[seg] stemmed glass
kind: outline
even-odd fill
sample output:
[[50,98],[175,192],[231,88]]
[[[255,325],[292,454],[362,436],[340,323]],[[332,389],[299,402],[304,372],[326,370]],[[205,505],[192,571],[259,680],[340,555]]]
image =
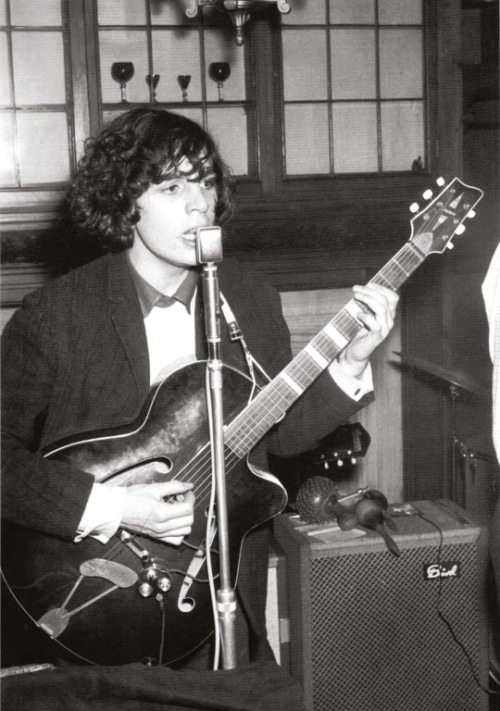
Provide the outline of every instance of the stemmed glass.
[[224,101],[222,93],[224,82],[229,78],[231,71],[230,64],[227,62],[212,62],[209,66],[209,75],[212,80],[216,82],[218,87],[219,101]]
[[146,82],[150,89],[151,101],[156,103],[156,91],[155,91],[160,79],[160,74],[146,74]]
[[177,78],[178,83],[182,91],[182,98],[184,102],[188,102],[188,98],[187,90],[191,80],[191,75],[178,75]]
[[113,62],[111,68],[111,75],[114,80],[120,83],[121,95],[121,103],[127,103],[126,94],[126,84],[134,75],[134,66],[132,62]]

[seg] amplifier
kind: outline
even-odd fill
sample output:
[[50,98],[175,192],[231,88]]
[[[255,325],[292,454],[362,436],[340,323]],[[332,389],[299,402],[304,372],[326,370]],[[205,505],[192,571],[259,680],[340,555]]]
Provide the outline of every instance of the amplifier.
[[391,534],[402,554],[398,557],[388,551],[380,535],[358,529],[343,532],[335,525],[306,525],[296,516],[285,514],[275,518],[275,537],[286,557],[290,627],[290,670],[303,686],[307,711],[488,711],[488,639],[483,584],[486,561],[486,535],[461,509],[448,500],[414,502],[393,508],[395,529]]

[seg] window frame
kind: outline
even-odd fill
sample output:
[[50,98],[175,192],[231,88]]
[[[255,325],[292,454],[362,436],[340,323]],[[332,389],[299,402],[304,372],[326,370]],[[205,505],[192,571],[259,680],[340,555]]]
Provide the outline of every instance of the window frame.
[[[446,142],[447,119],[457,115],[457,98],[439,86],[439,78],[446,76],[453,62],[453,46],[445,59],[438,58],[437,45],[444,46],[449,17],[460,26],[458,14],[459,0],[454,0],[455,6],[445,9],[435,0],[424,0],[424,52],[426,64],[425,81],[428,165],[423,173],[348,174],[309,176],[285,176],[283,169],[283,92],[281,72],[281,29],[280,14],[274,6],[263,8],[253,13],[246,29],[246,41],[260,50],[254,52],[254,64],[248,63],[248,71],[254,78],[256,110],[257,159],[260,172],[258,177],[247,176],[236,178],[238,202],[237,226],[263,210],[294,217],[298,208],[306,222],[328,205],[328,212],[358,203],[368,206],[386,203],[392,193],[400,203],[412,202],[415,196],[439,170],[454,165],[461,166],[461,152],[457,148],[456,136]],[[81,155],[85,138],[98,130],[101,124],[102,107],[99,91],[97,0],[62,0],[68,40],[69,66],[68,112],[73,138],[73,152],[75,164]],[[63,202],[67,186],[56,187],[3,190],[0,198],[4,210],[22,224],[22,213],[27,212],[37,216],[41,226],[49,225],[58,206]],[[440,138],[445,150],[440,151]],[[455,77],[453,90],[459,82]],[[455,121],[461,122],[460,112]]]

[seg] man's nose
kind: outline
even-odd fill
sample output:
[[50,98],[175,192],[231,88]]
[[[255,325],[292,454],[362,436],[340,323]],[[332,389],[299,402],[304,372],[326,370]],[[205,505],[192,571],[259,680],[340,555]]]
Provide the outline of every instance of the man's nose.
[[187,206],[189,211],[193,211],[206,212],[209,208],[209,203],[206,195],[200,183],[192,182],[194,183],[190,183],[189,190],[189,194]]

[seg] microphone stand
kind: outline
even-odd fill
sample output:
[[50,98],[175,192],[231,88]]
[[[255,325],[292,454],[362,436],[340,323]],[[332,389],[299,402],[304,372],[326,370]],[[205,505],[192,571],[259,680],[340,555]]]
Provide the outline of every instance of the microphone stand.
[[210,408],[212,464],[216,489],[217,525],[219,548],[219,562],[220,586],[217,592],[217,612],[220,625],[224,669],[232,669],[236,667],[235,625],[237,604],[235,592],[231,585],[227,507],[225,468],[223,420],[223,387],[221,349],[219,292],[216,262],[222,261],[221,229],[217,227],[197,229],[196,240],[197,260],[202,266],[202,278],[205,315],[205,325],[208,349],[208,358],[207,362],[210,394],[209,401]]

